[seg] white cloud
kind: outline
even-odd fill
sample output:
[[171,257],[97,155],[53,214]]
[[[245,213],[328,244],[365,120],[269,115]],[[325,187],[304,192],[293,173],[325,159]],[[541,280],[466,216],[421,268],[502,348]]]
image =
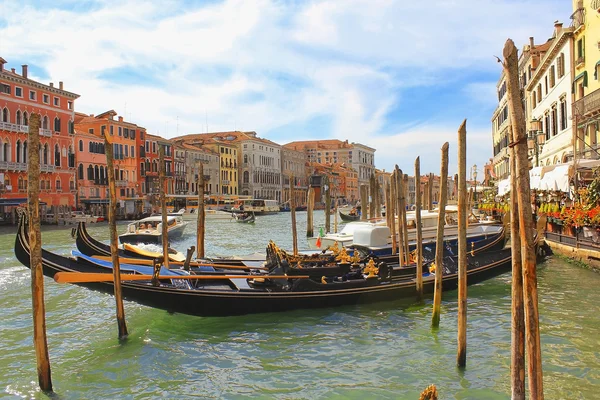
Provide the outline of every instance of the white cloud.
[[[97,2],[88,10],[75,1],[59,9],[40,8],[41,4],[6,1],[0,7],[0,55],[11,63],[25,63],[45,69],[52,81],[65,81],[65,89],[81,94],[76,110],[95,114],[112,108],[152,132],[168,137],[191,132],[211,131],[236,129],[255,130],[260,135],[282,143],[300,138],[270,134],[282,126],[299,125],[320,116],[331,121],[329,132],[307,132],[307,136],[345,138],[377,148],[376,165],[388,169],[406,157],[413,159],[420,153],[424,165],[439,165],[439,149],[450,133],[453,138],[460,121],[443,122],[437,115],[397,121],[391,113],[408,88],[433,87],[458,76],[471,76],[469,84],[457,90],[482,108],[494,106],[495,97],[494,83],[499,71],[492,56],[500,53],[505,39],[510,36],[523,45],[529,36],[549,37],[553,21],[570,15],[570,5],[557,1],[469,0],[416,2],[384,0],[317,1],[302,3],[267,0],[228,0],[201,6],[176,1],[150,2],[140,0],[125,2]],[[472,145],[478,156],[491,153],[490,130],[482,122],[475,135],[482,138]],[[148,77],[114,81],[103,77],[108,69],[113,77],[118,71]]]

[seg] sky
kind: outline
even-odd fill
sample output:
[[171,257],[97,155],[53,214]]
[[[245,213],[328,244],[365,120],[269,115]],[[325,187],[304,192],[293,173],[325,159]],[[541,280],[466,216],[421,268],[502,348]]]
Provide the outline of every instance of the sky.
[[75,111],[96,115],[111,109],[150,132],[168,138],[186,134],[236,130],[249,131],[280,144],[298,140],[339,139],[375,147],[375,167],[389,171],[397,164],[404,172],[413,175],[415,157],[420,156],[422,173],[439,173],[442,144],[450,142],[449,174],[456,173],[457,131],[463,119],[467,119],[467,164],[471,171],[476,164],[480,181],[484,164],[492,157],[491,117],[497,104],[496,86],[502,68],[494,56],[500,56],[507,37],[513,39],[520,50],[533,36],[537,45],[550,39],[556,19],[569,26],[572,4],[570,0],[364,0],[310,1],[286,0],[166,1],[121,1],[63,0],[48,1],[4,0],[0,2],[0,56],[7,61],[6,68],[14,68],[20,73],[22,64],[29,65],[29,78],[45,83],[64,81],[64,89],[81,95],[75,104]]

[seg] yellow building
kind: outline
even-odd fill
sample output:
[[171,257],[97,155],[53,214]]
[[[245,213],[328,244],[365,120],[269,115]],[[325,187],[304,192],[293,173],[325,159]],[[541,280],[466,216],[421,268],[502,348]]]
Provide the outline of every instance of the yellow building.
[[600,158],[596,152],[600,138],[598,123],[600,119],[600,16],[600,0],[573,0],[572,26],[574,31],[572,66],[574,73],[574,78],[572,83],[573,101],[573,125],[576,139],[574,149],[578,158],[582,157],[589,158]]

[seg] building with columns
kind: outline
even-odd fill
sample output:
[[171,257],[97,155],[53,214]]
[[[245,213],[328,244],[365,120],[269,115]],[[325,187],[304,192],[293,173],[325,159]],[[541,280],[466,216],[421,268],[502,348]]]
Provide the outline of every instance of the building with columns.
[[76,206],[76,175],[74,138],[74,104],[79,95],[65,90],[61,81],[56,88],[52,82],[47,85],[30,79],[27,65],[23,65],[20,75],[14,68],[9,70],[5,69],[6,60],[0,57],[0,212],[4,220],[14,220],[14,207],[26,201],[27,193],[28,136],[30,116],[35,113],[40,115],[40,162],[41,166],[40,187],[40,200],[45,203],[47,212],[59,213],[69,211]]

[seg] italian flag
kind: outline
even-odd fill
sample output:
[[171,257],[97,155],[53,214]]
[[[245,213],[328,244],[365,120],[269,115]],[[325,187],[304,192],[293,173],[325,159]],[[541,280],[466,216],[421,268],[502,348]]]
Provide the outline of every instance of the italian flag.
[[319,237],[317,238],[316,245],[319,248],[321,248],[321,243],[322,245],[321,239],[324,235],[323,229],[321,226],[319,233]]

